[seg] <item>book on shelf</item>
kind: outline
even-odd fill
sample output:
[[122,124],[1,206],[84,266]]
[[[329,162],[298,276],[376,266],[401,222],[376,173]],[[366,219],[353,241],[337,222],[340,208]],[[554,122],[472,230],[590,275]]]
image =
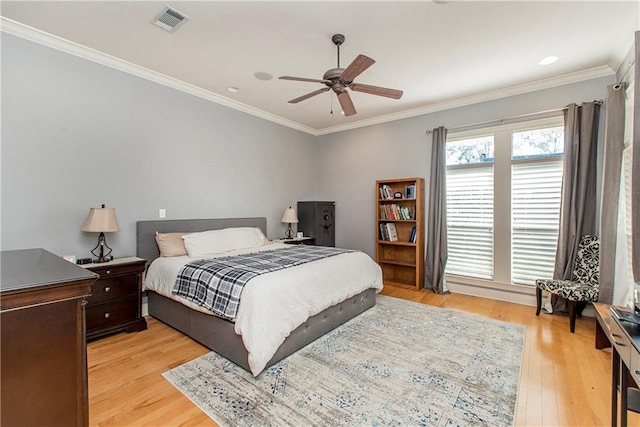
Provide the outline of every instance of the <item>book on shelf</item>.
[[414,243],[416,243],[416,227],[414,226],[411,231],[409,239],[409,242]]
[[398,241],[398,238],[396,228],[394,223],[386,223],[387,229],[388,227],[389,241]]
[[381,222],[379,226],[380,230],[380,240],[385,241],[398,241],[397,231],[394,223]]
[[380,188],[380,198],[383,199],[392,199],[394,198],[394,194],[393,190],[389,185],[385,184],[383,184]]
[[388,241],[389,240],[385,223],[380,223],[379,227],[380,229],[380,240],[384,241]]
[[415,219],[415,212],[414,210],[404,206],[400,206],[396,204],[390,204],[386,205],[380,205],[380,219],[387,220],[411,220]]

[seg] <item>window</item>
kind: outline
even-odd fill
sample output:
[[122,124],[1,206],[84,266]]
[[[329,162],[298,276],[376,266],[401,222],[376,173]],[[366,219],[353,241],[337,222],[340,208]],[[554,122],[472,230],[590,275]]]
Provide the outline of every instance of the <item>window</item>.
[[562,157],[564,142],[563,127],[513,133],[512,138],[511,199],[511,282],[518,284],[533,285],[536,278],[551,278],[553,274],[559,227],[559,217],[563,170]]
[[483,137],[473,139],[457,141],[447,144],[447,164],[450,164],[447,171],[447,194],[448,250],[449,256],[446,269],[447,273],[489,279],[493,277],[493,137]]
[[533,285],[536,278],[552,277],[557,242],[563,163],[564,133],[560,117],[549,120],[487,130],[478,135],[461,135],[456,139],[449,138],[447,145],[447,205],[448,259],[446,274],[510,284]]

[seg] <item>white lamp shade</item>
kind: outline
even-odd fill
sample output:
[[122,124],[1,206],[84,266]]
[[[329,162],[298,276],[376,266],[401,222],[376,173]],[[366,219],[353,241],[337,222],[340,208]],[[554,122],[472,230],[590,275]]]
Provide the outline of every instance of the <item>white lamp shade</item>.
[[117,222],[115,208],[107,208],[103,206],[102,208],[91,208],[86,221],[81,231],[86,232],[114,232],[121,231]]
[[295,209],[294,209],[290,206],[284,210],[284,213],[281,222],[284,223],[298,223],[298,220]]

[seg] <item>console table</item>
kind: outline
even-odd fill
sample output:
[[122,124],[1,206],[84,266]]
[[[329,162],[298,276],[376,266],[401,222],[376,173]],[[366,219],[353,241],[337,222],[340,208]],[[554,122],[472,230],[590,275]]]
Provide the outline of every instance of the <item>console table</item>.
[[[595,346],[599,349],[612,346],[612,379],[611,426],[617,427],[618,409],[618,389],[620,393],[620,427],[627,427],[627,411],[640,412],[640,393],[636,388],[640,381],[640,326],[617,319],[610,311],[611,306],[607,304],[593,303],[596,313]],[[621,310],[629,311],[629,308],[615,307]]]

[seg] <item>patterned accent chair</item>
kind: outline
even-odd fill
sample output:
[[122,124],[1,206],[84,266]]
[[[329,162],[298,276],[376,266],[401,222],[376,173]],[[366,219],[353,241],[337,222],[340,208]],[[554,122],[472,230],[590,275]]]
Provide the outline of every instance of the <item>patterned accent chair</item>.
[[572,276],[571,280],[562,280],[540,279],[536,280],[536,317],[541,311],[542,293],[543,289],[551,294],[555,294],[566,299],[568,303],[570,320],[570,329],[571,333],[575,333],[575,322],[576,316],[580,316],[587,303],[597,301],[599,296],[599,236],[584,235],[581,239],[572,272]]

